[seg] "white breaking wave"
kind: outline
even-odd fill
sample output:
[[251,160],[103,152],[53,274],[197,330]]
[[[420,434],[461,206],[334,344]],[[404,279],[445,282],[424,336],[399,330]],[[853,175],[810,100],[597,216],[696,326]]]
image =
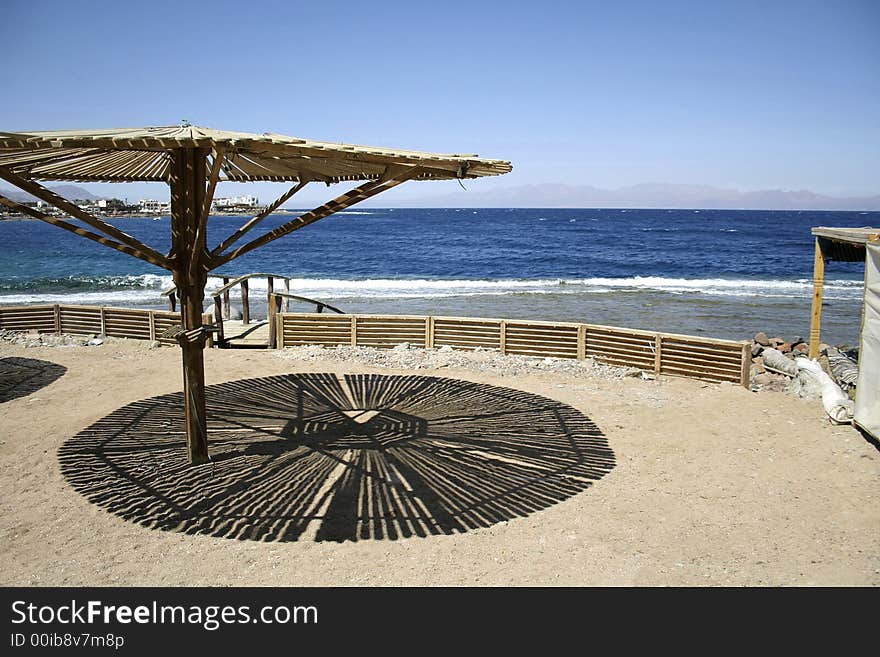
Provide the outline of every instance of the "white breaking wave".
[[[449,279],[333,279],[295,278],[290,281],[291,294],[327,301],[353,299],[413,299],[510,295],[578,295],[646,292],[737,297],[808,299],[812,292],[812,281],[808,279],[782,280],[728,279],[714,278],[698,279],[643,276],[621,278],[605,277],[579,278],[467,280]],[[173,285],[171,276],[148,274],[140,276],[110,277],[95,280],[94,285],[105,289],[47,293],[27,291],[0,295],[0,304],[67,303],[125,305],[161,305],[166,302],[160,293]],[[832,279],[825,282],[825,299],[858,301],[862,295],[862,282],[858,280]],[[267,279],[249,279],[252,300],[262,300],[267,290]],[[208,280],[206,297],[222,285],[222,277],[211,276]],[[275,280],[275,291],[283,291],[283,282]],[[237,288],[232,291],[233,298],[238,296]]]

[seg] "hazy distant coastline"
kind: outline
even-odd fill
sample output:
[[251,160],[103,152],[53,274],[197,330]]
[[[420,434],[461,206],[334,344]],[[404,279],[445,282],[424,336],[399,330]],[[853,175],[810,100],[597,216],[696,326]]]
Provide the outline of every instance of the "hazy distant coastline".
[[[604,189],[592,186],[549,183],[512,186],[495,186],[486,181],[481,187],[432,195],[409,196],[405,189],[388,193],[379,200],[365,202],[358,207],[389,208],[476,208],[675,209],[735,210],[880,211],[880,195],[853,197],[837,197],[804,190],[766,190],[746,191],[702,185],[648,183],[612,189]],[[69,199],[97,200],[97,196],[86,188],[70,184],[49,184],[48,188]],[[19,202],[34,201],[33,197],[16,189],[0,186],[0,194]],[[224,210],[211,213],[218,215],[243,214],[249,213]],[[320,205],[304,198],[300,202],[302,207]],[[132,212],[123,216],[153,216]],[[282,208],[277,213],[294,211],[289,208]]]

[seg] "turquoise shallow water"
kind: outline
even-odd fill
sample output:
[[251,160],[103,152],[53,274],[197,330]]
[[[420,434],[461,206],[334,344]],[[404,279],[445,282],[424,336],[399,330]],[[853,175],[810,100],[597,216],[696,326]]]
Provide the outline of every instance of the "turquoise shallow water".
[[[580,321],[740,339],[758,330],[790,336],[808,333],[812,269],[812,226],[880,226],[880,213],[836,212],[772,212],[704,210],[498,209],[370,209],[343,212],[288,236],[229,265],[220,272],[232,275],[259,270],[294,276],[292,292],[326,301],[349,312],[459,315]],[[0,305],[57,302],[161,308],[160,291],[172,283],[166,272],[36,221],[0,221]],[[862,264],[830,263],[826,272],[824,337],[835,342],[855,342],[860,324]],[[159,249],[168,250],[170,220],[163,218],[120,218],[113,223]],[[211,217],[208,242],[214,243],[245,221],[243,217]],[[253,238],[291,219],[281,215],[271,217],[251,233]],[[260,283],[254,284],[252,296],[260,306]]]

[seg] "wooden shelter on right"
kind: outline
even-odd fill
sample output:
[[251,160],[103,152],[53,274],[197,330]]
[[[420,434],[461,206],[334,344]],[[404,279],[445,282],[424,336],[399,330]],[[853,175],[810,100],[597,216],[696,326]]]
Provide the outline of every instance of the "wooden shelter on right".
[[825,261],[830,260],[856,262],[865,262],[865,281],[863,315],[860,333],[859,372],[856,394],[854,423],[876,439],[880,440],[880,228],[867,227],[854,228],[818,227],[811,230],[815,240],[814,277],[809,357],[815,359],[819,352]]

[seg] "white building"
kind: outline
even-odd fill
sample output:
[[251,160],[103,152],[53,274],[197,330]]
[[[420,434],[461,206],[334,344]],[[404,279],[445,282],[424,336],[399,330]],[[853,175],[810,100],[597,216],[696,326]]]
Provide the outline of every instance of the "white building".
[[169,214],[171,211],[171,206],[170,202],[166,202],[150,199],[141,199],[139,202],[139,207],[141,212],[152,214]]
[[259,199],[252,195],[244,195],[240,196],[215,198],[212,205],[217,209],[239,207],[254,208],[259,206]]

